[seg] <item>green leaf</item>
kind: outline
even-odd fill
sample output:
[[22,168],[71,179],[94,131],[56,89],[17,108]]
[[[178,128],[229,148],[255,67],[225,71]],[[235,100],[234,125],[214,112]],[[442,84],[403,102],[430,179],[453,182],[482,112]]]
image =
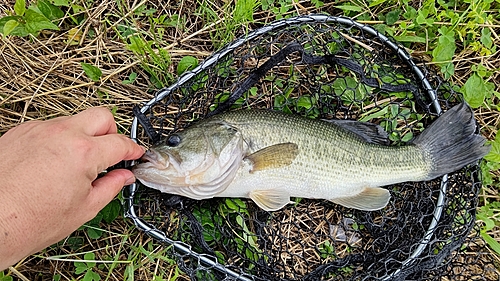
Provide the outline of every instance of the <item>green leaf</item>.
[[395,24],[398,19],[399,21],[399,17],[402,11],[400,9],[396,9],[396,10],[391,11],[386,14],[386,21],[387,25],[391,25]]
[[87,263],[81,262],[74,262],[75,268],[75,274],[81,274],[86,271],[88,270],[88,268],[86,264]]
[[142,55],[146,54],[145,53],[149,43],[144,40],[140,37],[136,36],[132,36],[130,37],[129,38],[130,44],[127,44],[127,48],[132,51]]
[[485,223],[484,230],[488,231],[493,229],[495,226],[495,221],[488,217],[488,214],[480,212],[477,215],[477,219],[482,221]]
[[86,230],[88,236],[92,239],[98,239],[102,237],[102,231],[94,228],[87,227]]
[[194,57],[190,56],[186,56],[182,58],[177,67],[177,74],[180,75],[185,72],[194,68],[198,65],[198,60]]
[[100,276],[96,273],[92,271],[94,270],[89,269],[85,274],[83,280],[84,281],[97,281],[101,280]]
[[298,98],[297,103],[297,107],[303,107],[307,109],[309,109],[311,108],[313,104],[311,98],[312,97],[306,96],[302,96]]
[[369,7],[372,7],[377,6],[381,4],[386,2],[388,0],[376,0],[372,2],[369,4]]
[[498,254],[500,255],[500,243],[498,242],[488,234],[484,232],[481,232],[481,235],[482,237],[492,250],[493,250]]
[[37,6],[41,12],[46,18],[50,20],[54,20],[62,18],[64,16],[64,12],[58,7],[45,0],[40,0],[37,2]]
[[55,6],[60,6],[69,7],[70,5],[70,4],[69,0],[54,0],[52,1]]
[[0,271],[0,281],[13,281],[13,277],[11,276],[5,276],[3,271]]
[[443,27],[438,30],[441,34],[438,39],[438,43],[436,47],[432,52],[433,57],[432,62],[440,62],[451,61],[455,53],[456,48],[455,39],[455,32],[451,29],[446,28],[448,27]]
[[349,5],[339,5],[335,6],[335,7],[344,11],[355,11],[359,12],[363,10],[363,8],[359,6]]
[[476,108],[482,105],[488,91],[487,87],[485,85],[485,81],[477,73],[473,73],[468,79],[464,85],[461,89],[462,94],[463,93],[465,101],[473,108]]
[[[91,261],[93,261],[95,258],[95,254],[92,252],[88,252],[90,253],[85,253],[84,256],[84,260]],[[91,268],[96,266],[96,262],[86,262],[88,268]]]
[[394,36],[394,39],[400,42],[409,42],[422,43],[426,43],[426,38],[417,36],[406,36],[402,35],[404,36]]
[[14,5],[14,10],[16,15],[23,16],[26,10],[26,5],[25,0],[16,0],[15,4]]
[[481,31],[481,35],[480,40],[481,42],[486,48],[491,49],[493,45],[493,42],[491,38],[491,32],[489,28],[483,28]]
[[0,33],[4,34],[4,28],[6,23],[13,20],[18,22],[18,25],[9,33],[10,35],[21,36],[25,36],[29,35],[29,34],[26,29],[24,24],[21,22],[22,18],[21,16],[5,16],[7,17],[0,18]]
[[95,82],[98,82],[102,76],[102,71],[97,67],[90,64],[84,63],[82,61],[81,65],[85,73],[89,78]]
[[48,29],[53,30],[59,30],[58,26],[49,21],[45,16],[31,9],[27,9],[25,13],[26,28],[29,33],[34,34],[42,30]]
[[500,133],[497,133],[497,134],[494,141],[491,142],[491,149],[489,153],[484,157],[486,159],[485,160],[497,163],[500,163]]
[[118,216],[121,212],[121,203],[117,200],[115,199],[108,204],[100,211],[102,215],[102,219],[107,223],[110,223],[114,221]]
[[10,20],[6,22],[3,28],[3,32],[2,33],[7,36],[8,35],[19,25],[19,22],[15,20]]
[[128,78],[129,79],[126,79],[122,81],[122,84],[130,84],[134,83],[137,77],[137,73],[135,72],[131,72]]

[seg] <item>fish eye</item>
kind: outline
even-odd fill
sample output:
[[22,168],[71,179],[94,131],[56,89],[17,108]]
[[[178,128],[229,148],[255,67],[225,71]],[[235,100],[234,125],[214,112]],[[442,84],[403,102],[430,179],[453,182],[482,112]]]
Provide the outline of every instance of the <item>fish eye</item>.
[[169,136],[166,142],[166,145],[170,147],[175,147],[179,145],[181,141],[181,139],[179,135],[174,134]]

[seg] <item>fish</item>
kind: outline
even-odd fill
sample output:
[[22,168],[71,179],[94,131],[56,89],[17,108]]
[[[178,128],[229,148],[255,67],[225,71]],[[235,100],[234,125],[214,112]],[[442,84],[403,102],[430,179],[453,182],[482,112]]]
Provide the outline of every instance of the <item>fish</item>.
[[221,113],[199,121],[183,130],[170,135],[163,141],[147,150],[142,159],[132,170],[136,177],[143,185],[163,192],[201,200],[216,197],[239,198],[249,198],[265,211],[277,211],[292,202],[291,198],[323,199],[350,208],[366,211],[380,210],[387,205],[391,197],[389,190],[383,186],[406,182],[427,181],[458,170],[476,162],[491,150],[484,137],[476,133],[477,128],[473,111],[464,101],[446,111],[410,142],[404,145],[388,145],[387,133],[379,125],[351,120],[329,120],[313,119],[272,110],[244,109]]

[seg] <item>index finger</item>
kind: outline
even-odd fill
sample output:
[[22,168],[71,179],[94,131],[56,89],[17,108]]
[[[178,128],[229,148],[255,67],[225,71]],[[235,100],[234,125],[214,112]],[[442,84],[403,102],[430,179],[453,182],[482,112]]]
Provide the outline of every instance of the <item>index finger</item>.
[[119,134],[110,134],[106,135],[100,136],[93,138],[96,143],[96,148],[94,157],[97,157],[97,163],[102,166],[99,167],[99,171],[103,170],[120,162],[124,160],[132,160],[140,158],[144,154],[145,150],[143,147],[137,144],[126,136]]
[[108,134],[113,134],[117,133],[117,127],[114,118],[112,114],[107,108],[103,107],[93,107],[85,110],[67,119],[67,121],[72,122],[72,126],[80,129],[87,134],[91,136],[100,136]]

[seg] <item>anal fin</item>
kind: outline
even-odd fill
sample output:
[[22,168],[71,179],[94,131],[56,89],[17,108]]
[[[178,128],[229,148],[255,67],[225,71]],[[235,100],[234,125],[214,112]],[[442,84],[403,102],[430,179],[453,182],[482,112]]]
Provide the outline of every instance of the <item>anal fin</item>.
[[377,187],[368,187],[363,189],[363,191],[358,194],[353,196],[331,199],[330,201],[345,207],[366,211],[373,211],[381,209],[385,207],[388,203],[391,196],[388,190],[383,188]]
[[269,189],[267,190],[255,190],[250,192],[249,197],[261,208],[266,211],[274,211],[278,210],[282,208],[286,205],[294,202],[291,202],[289,193],[283,190],[279,189]]

